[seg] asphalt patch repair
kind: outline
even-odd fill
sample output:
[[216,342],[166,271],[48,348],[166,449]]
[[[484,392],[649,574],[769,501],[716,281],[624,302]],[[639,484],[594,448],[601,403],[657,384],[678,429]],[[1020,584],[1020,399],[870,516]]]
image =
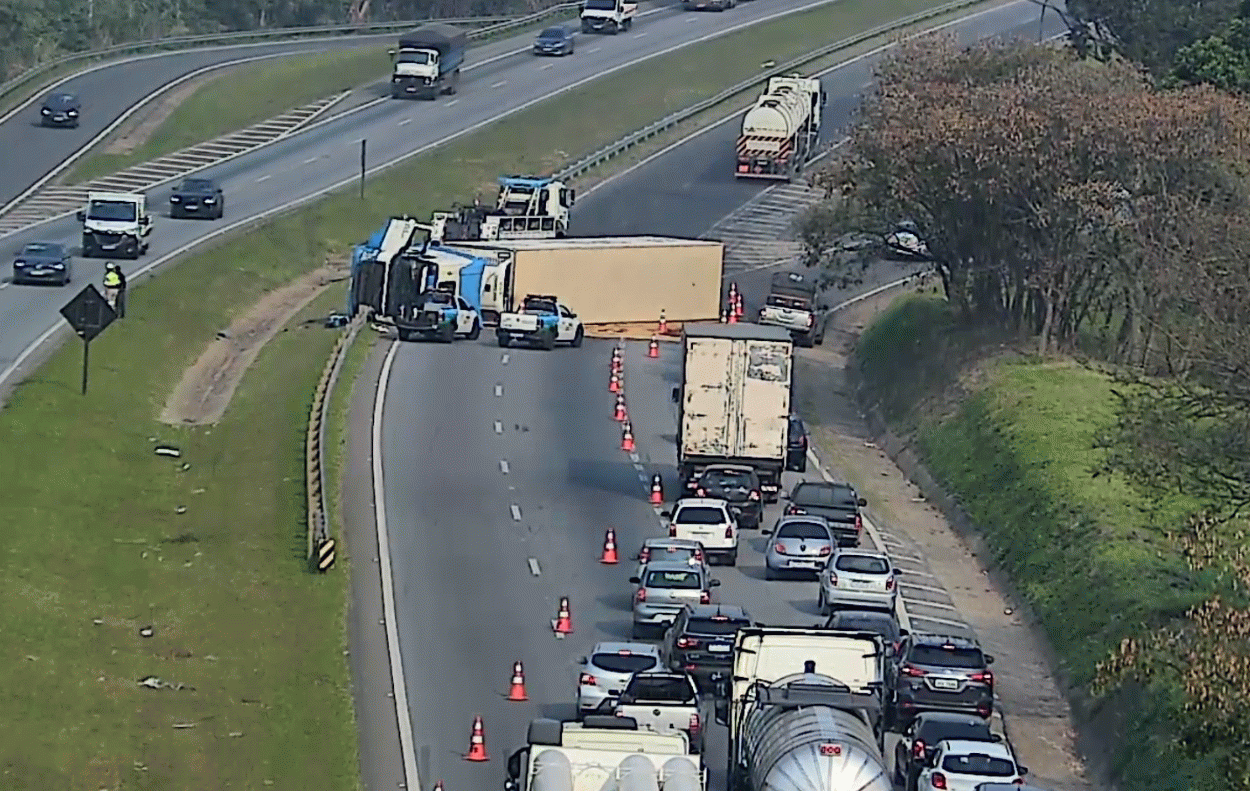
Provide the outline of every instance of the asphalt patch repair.
[[282,331],[294,316],[331,285],[346,278],[348,271],[347,263],[336,263],[317,269],[286,285],[267,293],[250,309],[238,318],[209,345],[193,365],[188,367],[167,401],[160,417],[161,422],[172,425],[211,425],[219,421],[227,409],[239,383],[266,343]]

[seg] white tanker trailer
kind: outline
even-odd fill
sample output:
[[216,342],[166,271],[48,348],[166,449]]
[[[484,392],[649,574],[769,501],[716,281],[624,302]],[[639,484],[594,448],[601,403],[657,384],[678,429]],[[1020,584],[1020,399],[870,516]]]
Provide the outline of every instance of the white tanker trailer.
[[764,92],[744,116],[741,134],[737,142],[736,177],[791,180],[817,152],[825,96],[819,79],[806,78],[795,74],[770,78]]
[[706,774],[697,755],[691,755],[688,739],[683,732],[658,733],[639,728],[634,718],[590,715],[581,723],[541,719],[530,722],[526,746],[512,753],[507,763],[506,791],[706,791]]
[[[879,670],[883,652],[879,637],[865,633],[836,634],[806,630],[759,627],[741,630],[735,641],[733,695],[719,719],[729,727],[728,791],[893,791],[893,784],[879,745],[881,705],[880,675],[866,677],[858,671],[871,666]],[[795,671],[772,679],[785,651]]]

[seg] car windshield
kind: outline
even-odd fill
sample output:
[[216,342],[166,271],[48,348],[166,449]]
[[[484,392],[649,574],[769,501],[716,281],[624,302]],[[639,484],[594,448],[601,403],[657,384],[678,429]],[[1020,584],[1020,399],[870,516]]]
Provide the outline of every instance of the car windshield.
[[556,306],[553,302],[541,300],[526,300],[523,306],[523,313],[530,315],[535,315],[556,314]]
[[702,525],[716,525],[724,523],[725,519],[722,509],[706,506],[687,506],[678,510],[673,519],[674,523]]
[[27,244],[21,251],[20,255],[32,257],[54,257],[62,254],[62,250],[59,245],[37,242]]
[[920,665],[964,669],[977,669],[985,667],[984,655],[979,649],[948,645],[944,646],[930,645],[917,645],[912,648],[910,656],[910,662]]
[[789,538],[813,540],[829,540],[829,533],[824,525],[811,522],[791,522],[780,525],[776,534],[776,538]]
[[540,38],[547,39],[563,39],[565,35],[565,31],[564,28],[556,27],[544,29],[540,35]]
[[680,703],[689,703],[695,701],[696,693],[694,687],[685,676],[646,676],[640,675],[633,678],[627,690],[628,695],[636,700],[657,701],[664,701]]
[[591,664],[606,671],[616,673],[633,673],[651,670],[658,666],[658,660],[655,656],[629,653],[595,653],[591,659]]
[[701,590],[701,582],[699,574],[693,571],[663,570],[653,570],[648,573],[645,580],[645,587],[657,589]]
[[874,614],[856,615],[849,615],[845,613],[839,613],[829,620],[828,628],[851,631],[866,631],[875,633],[892,642],[897,641],[900,635],[898,624],[891,617],[884,615],[878,616]]
[[91,220],[112,221],[122,221],[131,222],[137,219],[135,204],[125,201],[103,200],[92,200],[89,204],[86,217]]
[[725,636],[734,634],[738,629],[749,625],[748,621],[721,616],[715,616],[710,618],[690,618],[686,629],[687,633],[706,635]]
[[810,309],[810,299],[787,295],[771,294],[766,299],[766,305],[774,307],[802,311]]
[[847,555],[840,555],[836,558],[835,565],[836,570],[862,574],[886,574],[889,570],[889,564],[884,558],[862,555]]
[[453,300],[452,296],[443,292],[426,292],[420,299],[421,304],[427,309],[445,307],[453,304]]
[[705,486],[728,488],[753,488],[754,482],[752,473],[748,471],[724,470],[714,470],[706,472],[701,483]]
[[669,562],[685,562],[695,558],[697,550],[689,547],[671,546],[644,547],[640,559],[646,562],[653,559]]
[[70,94],[55,94],[48,97],[45,104],[50,107],[62,108],[71,107],[75,104],[75,97]]
[[616,9],[616,4],[617,0],[586,0],[583,7],[590,10],[613,11]]
[[951,773],[987,777],[1010,777],[1016,775],[1016,768],[1013,762],[1007,759],[980,754],[971,755],[950,755],[943,758],[942,765],[943,770]]
[[981,740],[990,738],[990,730],[986,723],[977,719],[969,718],[968,720],[956,722],[938,720],[924,722],[921,727],[917,729],[916,737],[928,744],[933,744],[945,740]]
[[819,506],[828,506],[838,508],[852,509],[857,507],[857,500],[856,493],[848,486],[828,486],[816,484],[800,484],[795,490],[792,496],[792,501]]

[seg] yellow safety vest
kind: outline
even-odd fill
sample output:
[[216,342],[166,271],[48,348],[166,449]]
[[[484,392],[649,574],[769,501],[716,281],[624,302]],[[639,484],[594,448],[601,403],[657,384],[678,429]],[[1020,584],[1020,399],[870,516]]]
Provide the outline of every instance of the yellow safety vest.
[[105,273],[103,283],[106,288],[120,288],[121,284],[121,276],[115,271],[109,271]]

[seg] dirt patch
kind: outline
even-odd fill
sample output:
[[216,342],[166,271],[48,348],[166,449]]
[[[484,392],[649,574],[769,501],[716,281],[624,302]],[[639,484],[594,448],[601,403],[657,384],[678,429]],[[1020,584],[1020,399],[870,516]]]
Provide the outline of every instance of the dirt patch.
[[162,94],[142,108],[115,132],[106,143],[101,153],[112,155],[128,155],[147,143],[158,128],[176,111],[179,106],[207,84],[237,70],[238,66],[215,70],[197,78],[189,80]]
[[845,369],[856,340],[866,325],[904,291],[899,290],[862,301],[834,315],[823,348],[799,350],[796,380],[798,408],[811,422],[816,452],[834,474],[848,477],[870,501],[872,516],[912,543],[946,589],[954,605],[988,651],[999,659],[994,668],[999,679],[999,692],[1012,744],[1037,785],[1064,791],[1088,791],[1092,787],[1079,754],[1072,710],[1055,679],[1053,660],[1038,627],[1031,623],[1005,583],[989,572],[989,563],[978,560],[979,547],[965,540],[880,446],[880,439],[872,435],[857,402]]
[[160,417],[162,422],[173,425],[200,425],[216,423],[224,413],[240,381],[265,344],[283,329],[292,317],[330,285],[345,278],[348,269],[347,264],[334,264],[318,269],[291,283],[268,293],[245,314],[237,319],[211,343],[197,361],[185,371],[181,380],[172,392]]

